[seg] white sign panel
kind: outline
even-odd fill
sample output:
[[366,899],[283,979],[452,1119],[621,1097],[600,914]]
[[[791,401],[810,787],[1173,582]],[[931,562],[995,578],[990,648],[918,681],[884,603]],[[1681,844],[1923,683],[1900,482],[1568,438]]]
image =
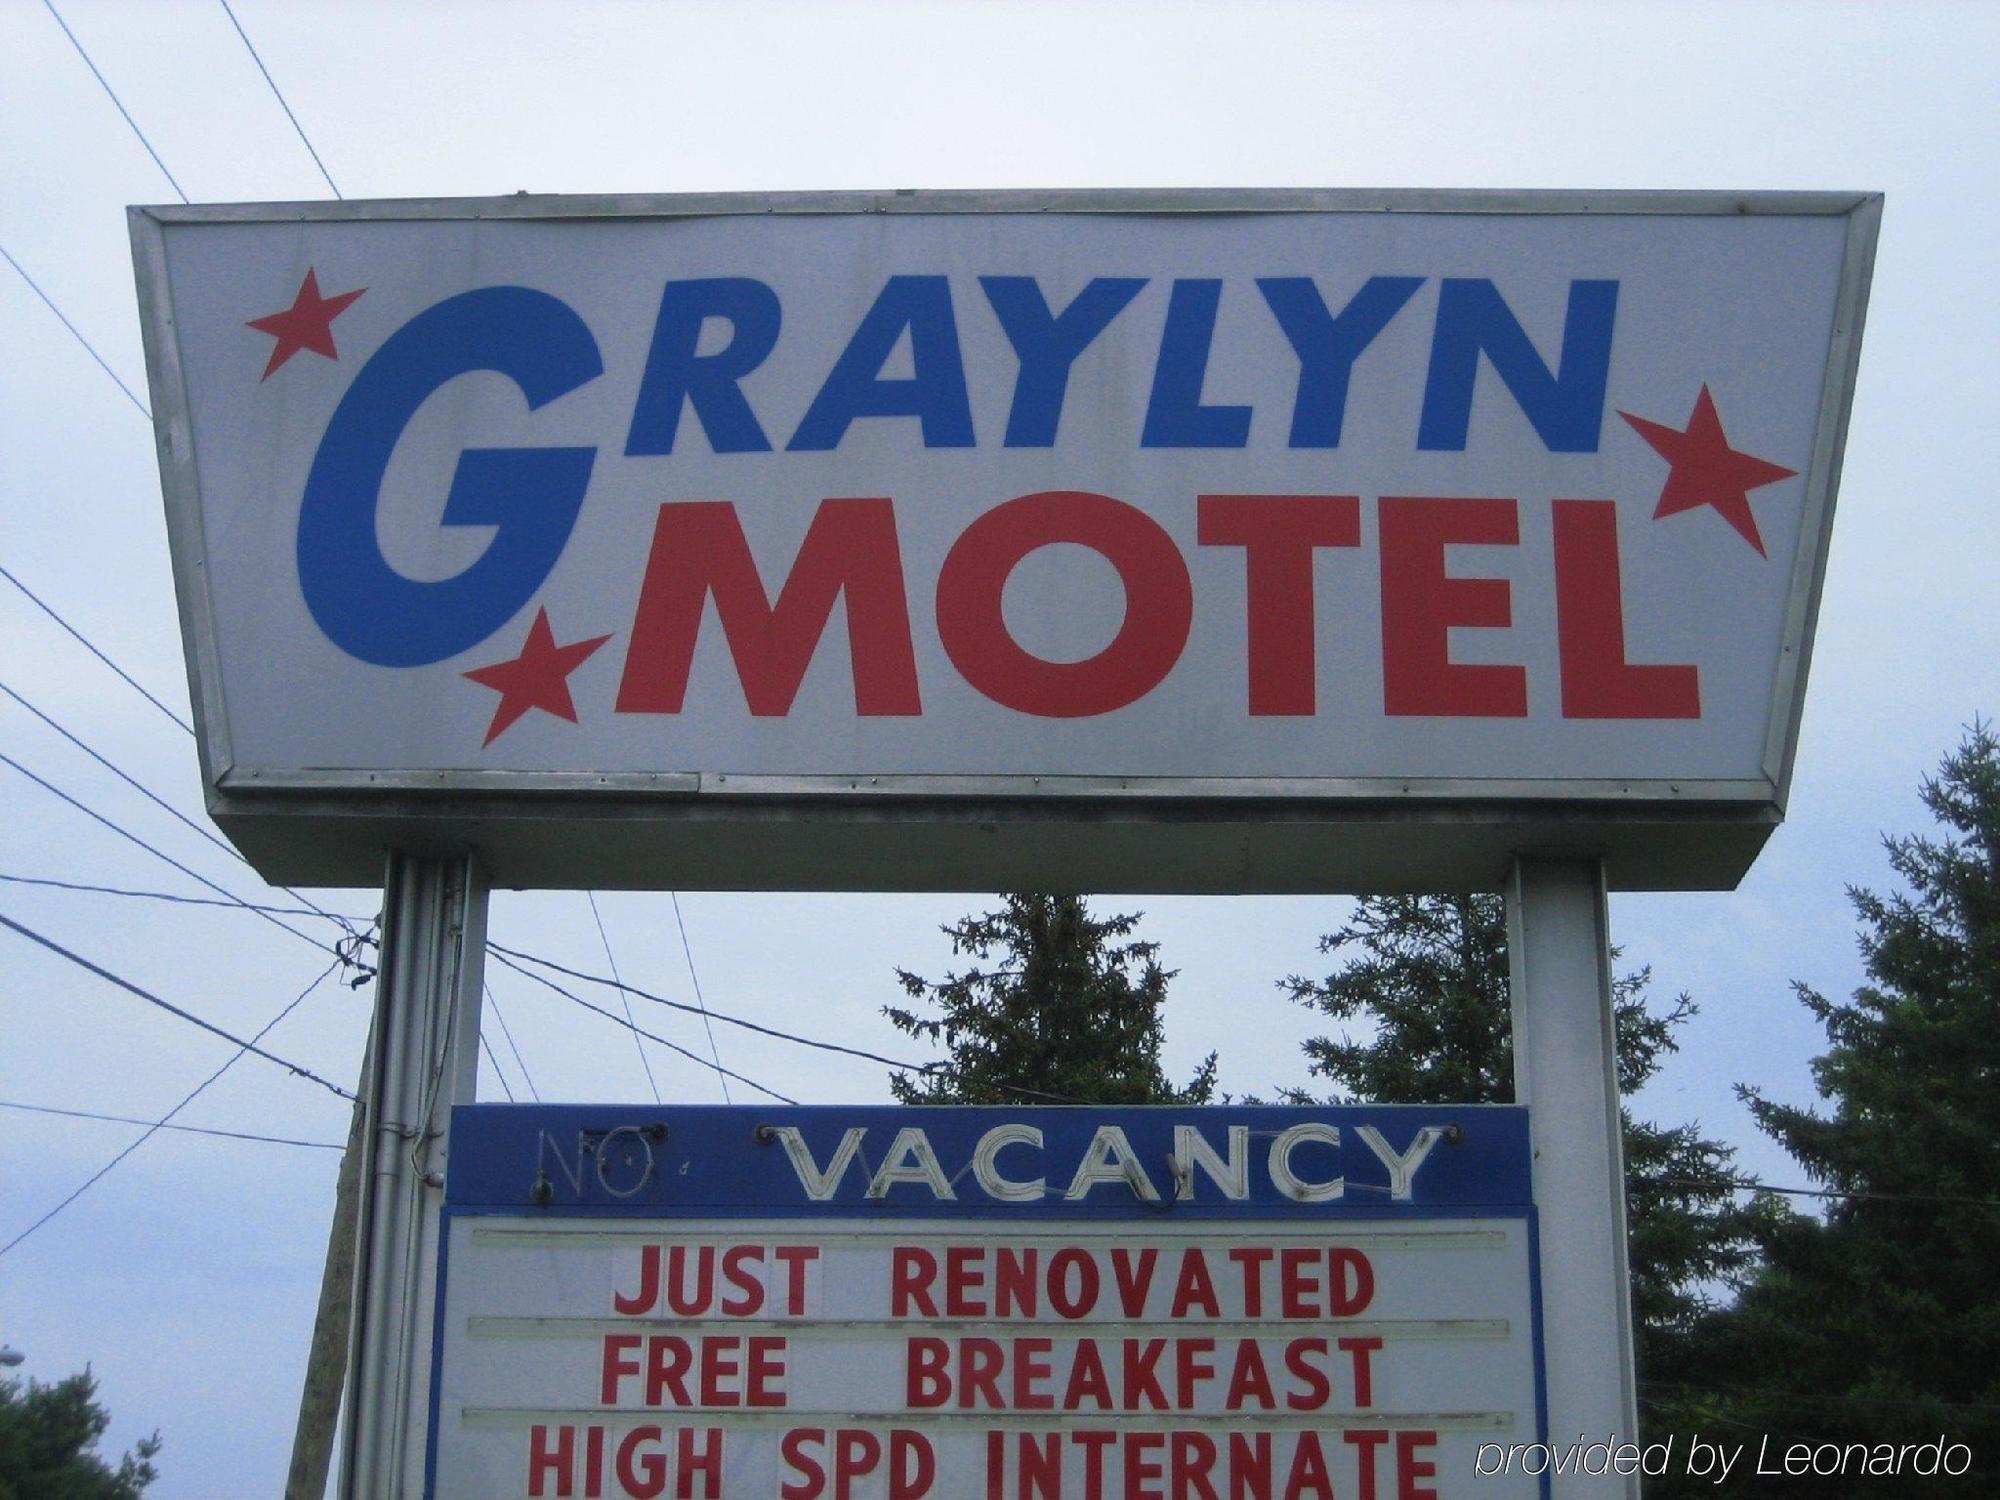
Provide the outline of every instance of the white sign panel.
[[681,1496],[725,1500],[1331,1500],[1331,1496],[1524,1497],[1542,1494],[1535,1474],[1495,1474],[1491,1456],[1543,1442],[1531,1215],[1526,1203],[1524,1112],[1471,1109],[1453,1146],[1441,1110],[1272,1111],[781,1111],[756,1145],[757,1110],[678,1111],[649,1137],[637,1111],[501,1107],[458,1114],[432,1416],[431,1494],[440,1500]]
[[[184,611],[215,809],[266,863],[339,861],[340,841],[260,830],[267,816],[516,819],[544,791],[706,828],[774,805],[932,822],[1065,801],[1326,821],[1396,802],[1485,824],[1566,806],[1610,822],[1720,811],[1769,826],[1783,801],[1879,200],[1860,198],[1021,195],[367,204],[139,210],[134,218]],[[505,879],[562,879],[530,833],[493,826]],[[1244,884],[1295,880],[1251,855]]]

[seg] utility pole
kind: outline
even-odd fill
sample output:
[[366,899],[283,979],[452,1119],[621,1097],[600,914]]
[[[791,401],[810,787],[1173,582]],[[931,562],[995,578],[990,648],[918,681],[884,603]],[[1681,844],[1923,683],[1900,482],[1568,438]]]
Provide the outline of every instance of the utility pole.
[[347,1144],[339,1165],[333,1216],[284,1500],[322,1500],[326,1487],[345,1374],[351,1323],[360,1164],[365,1134],[367,1091],[372,1040],[362,1065],[361,1086],[354,1101]]

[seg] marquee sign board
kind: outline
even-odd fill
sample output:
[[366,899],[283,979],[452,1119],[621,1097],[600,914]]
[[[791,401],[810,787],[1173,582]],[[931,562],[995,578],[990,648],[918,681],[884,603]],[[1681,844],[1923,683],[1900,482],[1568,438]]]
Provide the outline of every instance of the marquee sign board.
[[1534,1212],[1529,1203],[1527,1111],[1513,1107],[1288,1109],[809,1109],[469,1106],[454,1112],[435,1349],[427,1494],[440,1500],[498,1497],[785,1497],[789,1500],[1288,1500],[1331,1495],[1539,1496],[1533,1475],[1477,1476],[1477,1450],[1544,1440]]
[[1087,192],[522,199],[139,208],[132,219],[169,516],[211,811],[266,875],[291,881],[372,881],[383,848],[478,848],[497,884],[1253,890],[1494,884],[1520,848],[1603,855],[1614,885],[1731,885],[1783,813],[1880,200],[1866,195]]

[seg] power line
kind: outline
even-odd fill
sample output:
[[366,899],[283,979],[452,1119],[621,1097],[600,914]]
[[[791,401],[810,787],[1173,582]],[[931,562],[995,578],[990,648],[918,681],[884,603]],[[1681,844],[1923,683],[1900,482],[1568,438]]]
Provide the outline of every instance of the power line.
[[[721,1065],[712,1028],[712,1016],[755,1032],[798,1044],[836,1052],[906,1071],[925,1073],[933,1070],[931,1066],[891,1058],[866,1050],[800,1036],[723,1013],[711,1012],[704,1002],[692,1006],[628,985],[621,978],[593,892],[589,894],[593,916],[614,975],[608,980],[530,954],[489,944],[496,955],[506,955],[535,963],[580,980],[610,986],[619,992],[625,1013],[624,1024],[631,1031],[656,1102],[661,1099],[641,1038],[651,1038],[717,1073],[727,1094],[727,1079],[736,1078],[766,1093],[775,1092]],[[280,919],[281,915],[300,915],[305,913],[249,902],[167,854],[113,820],[0,751],[0,763],[7,764],[54,795],[225,898],[213,903],[197,898],[84,883],[0,874],[0,880],[80,891],[199,904],[228,906],[252,912],[313,946],[353,962],[351,956],[331,948]],[[628,997],[634,994],[660,1005],[702,1017],[713,1057],[708,1061],[637,1026]],[[239,860],[238,852],[211,836],[1,681],[0,689],[106,767]],[[539,1100],[518,1047],[496,1005],[496,1015],[532,1092]],[[351,920],[307,903],[313,912],[339,924],[351,935],[356,935]],[[689,949],[690,974],[699,984]],[[539,982],[548,983],[542,976],[521,970]],[[1038,1097],[1061,1097],[1023,1090]],[[683,944],[687,944],[684,922],[681,928]],[[549,986],[567,995],[559,986]]]
[[595,898],[595,891],[587,890],[586,895],[608,961],[612,970],[613,982],[618,991],[628,1027],[631,1031],[648,1084],[656,1103],[661,1103],[661,1096],[632,1011],[626,988],[618,974],[617,966]]
[[321,942],[281,919],[240,898],[226,888],[195,871],[74,796],[63,790],[1,751],[0,760],[57,797],[203,885],[225,897],[244,910],[254,912],[265,920],[321,951],[338,953],[337,949]]
[[[51,715],[42,710],[4,682],[0,682],[0,690],[61,736],[192,831],[231,858],[248,868],[254,868],[239,850],[182,812],[168,801],[86,742]],[[353,921],[326,910],[290,887],[280,887],[316,914],[334,922],[352,937],[357,931]]]
[[[489,950],[504,965],[582,1007],[663,1046],[705,1068],[714,1068],[718,1066],[676,1043],[642,1028],[611,1011],[586,1000],[552,981],[514,961],[509,951],[489,943]],[[741,1074],[717,1068],[729,1076],[783,1103],[797,1105],[798,1101]],[[544,960],[534,960],[554,968],[560,968]],[[632,992],[643,995],[643,991]]]
[[77,327],[2,244],[0,254],[30,288],[60,321],[76,340],[114,382],[133,405],[149,423],[152,419],[150,409],[145,405]]
[[482,980],[488,1005],[492,1010],[532,1098],[539,1103],[540,1096],[520,1050],[499,1006],[490,984]]
[[[812,1048],[851,1056],[900,1070],[923,1074],[937,1071],[939,1065],[917,1063],[892,1058],[863,1049],[795,1034],[741,1018],[720,1010],[704,1011],[696,1006],[664,997],[630,985],[619,986],[616,981],[574,969],[538,956],[489,942],[489,950],[510,967],[546,985],[546,978],[509,961],[517,959],[538,965],[577,980],[602,986],[623,988],[639,998],[691,1015],[708,1014],[721,1021],[762,1035]],[[718,1065],[702,1059],[702,1066],[728,1073]]]
[[220,0],[221,5],[277,101],[336,199],[345,197],[334,181],[278,85],[245,31],[228,0]]
[[[719,1052],[694,961],[677,891],[672,891],[670,896],[680,935],[692,987],[699,1007],[714,1063],[720,1068]],[[729,1094],[727,1079],[721,1080],[725,1103],[734,1103]]]
[[479,1035],[479,1041],[509,1102],[515,1102],[515,1095],[482,1028]]
[[[700,1016],[708,1033],[712,1055],[710,1060],[695,1059],[702,1066],[710,1068],[722,1079],[735,1078],[750,1084],[766,1094],[773,1091],[723,1067],[720,1063],[712,1026],[712,1018],[719,1018],[729,1023],[760,1034],[802,1045],[852,1056],[905,1071],[924,1073],[934,1071],[935,1065],[919,1064],[890,1058],[866,1050],[800,1036],[723,1013],[709,1010],[701,994],[698,977],[676,895],[674,904],[684,946],[689,961],[690,973],[700,1003],[692,1006],[624,984],[621,978],[606,979],[564,966],[528,953],[507,949],[498,944],[488,944],[493,952],[539,964],[573,978],[618,989],[622,995],[635,994],[654,1003]],[[223,896],[230,905],[257,912],[268,920],[277,921],[278,915],[289,914],[278,908],[268,908],[249,902],[191,870],[123,828],[1,753],[0,759],[34,780],[48,790],[117,831],[149,852]],[[57,611],[30,590],[1,565],[0,575],[4,577],[83,645],[105,665],[187,733],[192,734],[192,729],[139,683],[116,662],[84,636]],[[534,1096],[539,1101],[539,1096],[512,1035],[501,1017],[502,1028]],[[82,886],[78,888],[96,890],[108,894],[155,895],[160,899],[177,899],[160,893],[125,892],[109,887]],[[297,897],[319,914],[337,922],[352,931],[352,926],[348,919],[324,911],[302,897]],[[1038,1091],[1019,1089],[1014,1091],[1027,1096],[1064,1100],[1068,1097],[1042,1093]],[[636,1036],[652,1036],[636,1026],[634,1017],[630,1015],[628,1002],[626,1023]],[[303,940],[319,946],[314,939],[282,922],[276,923]],[[546,984],[542,976],[530,973],[528,976]],[[670,1047],[675,1045],[658,1038],[653,1038]],[[182,897],[183,902],[199,899]],[[11,877],[26,883],[24,877]],[[603,934],[600,916],[599,923],[601,938]],[[648,1063],[649,1081],[651,1075]]]
[[[696,1016],[702,1016],[702,1021],[706,1027],[713,1016],[731,1024],[771,1038],[830,1052],[836,1052],[871,1062],[877,1062],[883,1066],[917,1074],[932,1074],[938,1068],[938,1064],[922,1064],[885,1056],[879,1052],[869,1052],[864,1048],[856,1048],[835,1042],[826,1042],[791,1032],[785,1032],[777,1028],[728,1014],[728,1012],[712,1012],[705,1003],[695,1007],[678,1000],[672,1000],[628,984],[616,975],[616,960],[611,960],[615,978],[605,978],[596,974],[588,974],[552,960],[510,948],[505,948],[500,944],[488,944],[488,948],[507,966],[545,986],[589,1010],[593,1010],[613,1020],[619,1020],[634,1036],[634,1042],[641,1038],[655,1042],[691,1060],[703,1068],[712,1068],[719,1078],[733,1078],[761,1092],[788,1104],[796,1104],[796,1100],[792,1100],[759,1082],[723,1066],[719,1059],[701,1058],[686,1048],[646,1030],[637,1024],[627,999],[624,1005],[626,1012],[622,1020],[607,1010],[603,1010],[549,980],[545,977],[511,960],[525,960],[578,980],[592,984],[601,984],[620,992],[620,999],[635,994],[641,998],[668,1008]],[[28,876],[10,876],[10,874],[0,874],[0,879],[19,884],[36,884],[36,886],[55,886],[64,890],[82,890],[82,892],[98,892],[115,896],[139,896],[161,900],[176,900],[190,904],[214,904],[214,906],[233,906],[247,912],[255,912],[301,940],[326,951],[326,945],[277,918],[278,911],[296,915],[296,912],[286,912],[286,908],[272,908],[248,902],[222,886],[193,870],[169,854],[165,854],[135,834],[89,806],[37,774],[4,752],[0,752],[0,762],[7,764],[43,788],[102,823],[158,858],[190,877],[225,897],[224,902],[207,902],[195,896],[173,896],[164,892],[142,892],[142,890],[123,890],[114,886],[96,886],[79,882],[64,882],[64,880],[42,880]],[[520,1064],[522,1075],[537,1102],[540,1102],[540,1095],[528,1071],[528,1065],[524,1059],[504,1016],[496,1004],[494,1012],[510,1048],[514,1051],[514,1060]],[[1070,1096],[1014,1084],[1002,1084],[1000,1088],[1026,1098],[1040,1098],[1068,1104],[1081,1104],[1086,1101]],[[352,924],[345,918],[314,908],[319,914],[348,927],[352,935]],[[344,962],[356,962],[353,957],[337,949],[333,951]],[[598,918],[598,936],[604,939],[604,928],[602,918]],[[649,1083],[652,1078],[652,1070],[649,1063],[646,1071]],[[710,1031],[710,1048],[714,1049],[714,1032]],[[610,945],[606,937],[606,956],[610,957]],[[596,902],[592,901],[592,916],[596,916]],[[487,987],[488,1001],[492,996],[492,988]],[[658,1088],[654,1088],[654,1100],[658,1100]],[[639,1054],[644,1063],[644,1047]],[[17,926],[9,921],[7,926]],[[0,684],[0,690],[4,690],[4,684]],[[11,694],[17,698],[19,694]],[[0,920],[6,920],[3,915]]]
[[[696,1007],[600,976],[576,970],[554,961],[488,941],[488,950],[500,963],[572,1000],[617,1022],[617,1015],[587,1002],[515,960],[532,963],[580,981],[623,990],[654,1003],[688,1014],[711,1014],[717,1019],[769,1037],[803,1046],[851,1056],[922,1076],[933,1076],[948,1069],[948,1064],[937,1062],[927,1064],[895,1059],[863,1049],[795,1034],[718,1011],[702,1012]],[[1020,1097],[1064,1104],[1088,1104],[1096,1102],[1072,1095],[998,1081],[989,1086]],[[645,1031],[644,1035],[722,1074],[772,1094],[770,1089]]]
[[[633,1034],[656,1101],[660,1098],[650,1065],[645,1055],[641,1038],[654,1040],[714,1071],[724,1082],[725,1098],[728,1098],[726,1080],[732,1078],[746,1083],[760,1091],[781,1099],[785,1097],[759,1083],[721,1065],[712,1028],[712,1018],[719,1018],[729,1023],[760,1034],[801,1045],[852,1056],[900,1070],[923,1074],[935,1073],[939,1064],[920,1064],[892,1058],[867,1050],[807,1037],[770,1027],[722,1012],[711,1011],[705,1004],[705,997],[700,996],[698,976],[694,967],[683,920],[680,925],[682,939],[689,962],[691,978],[694,980],[700,1004],[692,1005],[672,1000],[625,983],[619,974],[594,897],[590,892],[592,912],[613,971],[613,977],[609,979],[586,973],[529,953],[508,949],[498,944],[489,944],[489,948],[506,963],[510,957],[534,963],[582,981],[607,986],[618,990],[626,1013],[622,1022]],[[142,848],[226,898],[228,904],[256,913],[315,947],[327,948],[315,939],[282,921],[274,913],[280,909],[263,907],[245,900],[166,854],[109,818],[20,764],[0,751],[0,761],[12,767],[66,802],[117,832]],[[637,1026],[629,1004],[629,995],[636,995],[653,1002],[685,1013],[699,1015],[702,1019],[711,1045],[712,1059],[704,1060],[685,1049]],[[73,742],[156,801],[161,800],[92,749],[11,690],[0,684],[0,691],[4,691],[63,733]],[[1014,1085],[998,1085],[1007,1091],[1023,1097],[1041,1098],[1057,1102],[1085,1102],[1068,1096]],[[598,1009],[558,986],[552,984],[543,976],[522,968],[517,964],[509,962],[509,966],[590,1009]],[[355,930],[348,919],[326,911],[308,902],[316,913],[340,924],[353,936]],[[102,893],[140,895],[157,893],[125,892],[110,887],[78,886],[74,888],[102,891]],[[517,1061],[522,1063],[523,1077],[528,1078],[526,1067],[509,1030],[506,1037],[514,1050]],[[28,882],[24,878],[0,876],[0,879],[21,879],[23,883],[66,884],[61,882]],[[680,914],[677,897],[675,903],[677,918]],[[104,658],[116,671],[116,664]],[[504,1032],[506,1028],[503,1017],[501,1022]],[[231,855],[236,855],[236,851],[229,849]],[[196,898],[179,898],[190,901]],[[120,677],[127,676],[120,670]],[[534,1096],[539,1100],[537,1091]]]
[[[239,1050],[198,1084],[158,1120],[148,1124],[148,1128],[63,1199],[27,1228],[0,1247],[0,1258],[4,1256],[54,1218],[160,1130],[168,1127],[173,1118],[227,1071],[249,1051],[272,1058],[255,1045],[259,1041],[295,1010],[338,966],[336,962],[323,970],[249,1040],[240,1043]],[[0,921],[93,970],[94,966],[0,915]],[[100,969],[95,971],[137,993],[146,993]],[[213,1031],[226,1035],[214,1027],[182,1012],[177,1012]],[[312,1077],[303,1070],[294,1067],[293,1071]]]
[[[980,1086],[994,1089],[1020,1098],[1044,1101],[1052,1104],[1102,1106],[1107,1101],[1090,1099],[1058,1092],[1043,1090],[998,1080],[979,1080]],[[950,1065],[942,1062],[929,1065],[920,1071],[928,1075],[951,1072]],[[1351,1182],[1346,1185],[1352,1190],[1370,1186]]]
[[32,591],[4,566],[0,564],[0,576],[4,578],[112,671],[183,731],[192,736],[195,732],[191,725],[149,691],[85,636],[57,611]]
[[255,1142],[337,1151],[345,1149],[343,1143],[318,1141],[210,1127],[204,1127],[149,1120],[143,1117],[61,1108],[0,1099],[0,1107],[48,1115],[116,1123],[147,1125],[152,1129]]
[[[195,1026],[281,1067],[351,1102],[355,1096],[349,1091],[302,1066],[256,1046],[253,1039],[248,1041],[158,996],[136,984],[76,953],[0,912],[0,924],[8,928],[118,987]],[[325,972],[331,973],[334,965]]]
[[1974,1197],[1881,1192],[1868,1190],[1833,1190],[1780,1186],[1748,1179],[1726,1179],[1719,1181],[1699,1179],[1670,1178],[1659,1180],[1667,1185],[1698,1188],[1764,1191],[1784,1195],[1828,1199],[1914,1203],[1919,1204],[1982,1207],[2000,1209],[2000,1200]]
[[[8,688],[8,693],[38,717],[114,773],[244,865],[250,862],[236,849],[194,823],[159,796],[86,743],[60,723]],[[111,670],[191,737],[195,731],[59,614],[2,565],[0,574]],[[291,886],[278,886],[313,913],[336,923],[351,937],[359,931],[353,920],[325,909]],[[237,904],[255,907],[239,900]]]
[[125,106],[55,6],[52,0],[43,0],[45,7],[61,28],[77,52],[161,172],[185,205],[190,200]]
[[254,911],[281,916],[333,916],[350,927],[355,920],[309,907],[286,907],[141,889],[119,887],[0,872],[0,882],[84,893],[152,900],[170,903],[233,910],[247,906]]
[[0,691],[102,766],[199,836],[235,860],[248,864],[239,851],[172,805],[162,796],[140,782],[5,682],[0,680]]
[[[0,882],[227,909],[240,908],[248,903],[34,877],[0,872]],[[940,1063],[921,1064],[892,1059],[862,1050],[787,1033],[721,1013],[716,1013],[724,1021],[797,1044],[845,1053],[919,1075],[935,1074],[947,1066]],[[539,1088],[489,983],[485,987],[485,997],[532,1099],[540,1103]],[[619,988],[614,981],[568,968],[535,955],[489,943],[489,950],[504,962],[510,957],[545,966],[586,982]],[[1022,1098],[1069,1104],[1091,1103],[1074,1095],[997,1082],[992,1086]],[[621,986],[626,992],[675,1009],[697,1014],[696,1008],[628,986]],[[314,914],[304,909],[258,906],[251,909],[275,914],[298,916]],[[511,964],[517,971],[546,984],[540,976]],[[719,1070],[719,1062],[696,1059],[702,1066]],[[550,985],[566,997],[568,992]]]

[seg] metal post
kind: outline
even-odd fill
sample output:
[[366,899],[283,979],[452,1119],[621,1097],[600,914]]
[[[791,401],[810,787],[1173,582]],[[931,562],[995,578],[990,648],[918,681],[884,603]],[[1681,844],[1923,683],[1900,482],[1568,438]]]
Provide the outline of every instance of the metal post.
[[391,852],[387,867],[362,1186],[339,1495],[342,1500],[413,1500],[422,1493],[443,1166],[443,1136],[451,1104],[474,1098],[487,905],[484,881],[470,856],[439,860]]
[[[1519,858],[1511,871],[1507,895],[1516,1102],[1530,1107],[1534,1195],[1538,1211],[1549,1442],[1560,1449],[1581,1438],[1587,1443],[1638,1441],[1633,1337],[1627,1251],[1625,1180],[1605,888],[1601,861]],[[1552,1499],[1640,1495],[1637,1476],[1571,1474],[1552,1479]]]

